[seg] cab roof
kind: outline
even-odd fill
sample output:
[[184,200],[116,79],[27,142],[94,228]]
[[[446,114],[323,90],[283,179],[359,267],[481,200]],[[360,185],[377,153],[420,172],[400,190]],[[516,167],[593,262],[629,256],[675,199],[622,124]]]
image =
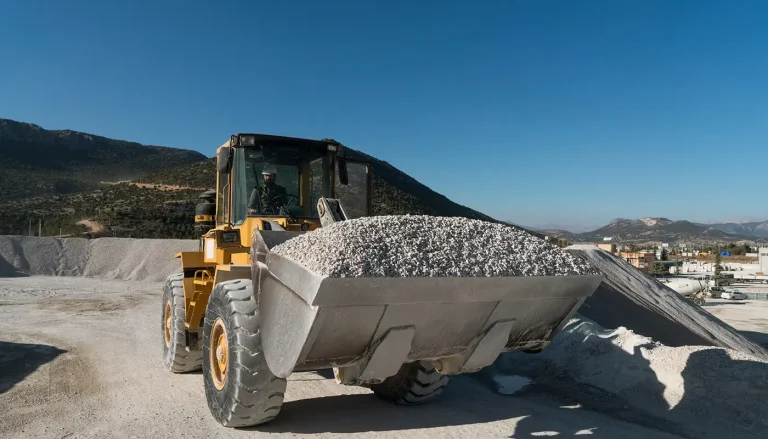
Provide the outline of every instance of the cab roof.
[[274,143],[298,145],[298,144],[315,146],[319,147],[323,147],[329,144],[341,145],[338,142],[332,139],[321,139],[321,140],[293,137],[264,134],[244,132],[241,132],[233,135],[231,140],[236,137],[243,136],[254,136],[257,143]]

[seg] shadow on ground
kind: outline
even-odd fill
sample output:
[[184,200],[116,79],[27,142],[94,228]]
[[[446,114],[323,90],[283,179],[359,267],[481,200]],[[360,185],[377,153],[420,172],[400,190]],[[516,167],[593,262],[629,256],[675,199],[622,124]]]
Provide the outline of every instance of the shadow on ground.
[[24,277],[28,277],[28,275],[24,273],[18,271],[13,265],[1,256],[0,257],[0,278],[5,277],[9,278]]
[[335,379],[334,373],[333,369],[321,369],[314,372],[316,373],[324,378],[331,379]]
[[[686,361],[681,372],[675,372],[674,364],[664,364],[675,360],[677,355],[687,355],[685,351],[656,351],[653,367],[644,348],[652,350],[657,349],[651,344],[636,346],[629,352],[604,338],[582,332],[578,329],[559,345],[554,344],[540,355],[529,355],[518,353],[505,354],[496,367],[505,373],[532,377],[543,390],[562,400],[570,400],[588,410],[600,412],[625,421],[683,437],[702,439],[718,439],[725,437],[732,439],[760,439],[768,437],[768,407],[763,402],[768,389],[768,364],[761,362],[731,357],[725,349],[703,347],[676,361]],[[535,431],[539,426],[528,426],[526,418],[520,422],[520,431]]]
[[[589,434],[591,438],[608,438],[613,436],[600,430],[593,420],[585,419],[578,409],[564,408],[546,397],[538,401],[527,398],[523,400],[497,394],[481,386],[473,379],[466,377],[454,377],[442,395],[427,404],[412,406],[398,406],[384,401],[372,394],[341,395],[285,402],[278,417],[267,425],[254,427],[254,431],[303,434],[379,432],[470,425],[518,418],[522,420],[513,437],[535,437],[555,431],[560,437],[578,434]],[[579,426],[571,431],[564,431],[563,424]],[[556,410],[561,412],[556,416],[559,421],[553,422],[552,416]]]
[[8,391],[42,366],[52,361],[67,351],[48,345],[16,343],[12,342],[0,341],[0,394]]
[[766,348],[768,348],[768,333],[752,331],[738,331],[743,335],[748,338]]

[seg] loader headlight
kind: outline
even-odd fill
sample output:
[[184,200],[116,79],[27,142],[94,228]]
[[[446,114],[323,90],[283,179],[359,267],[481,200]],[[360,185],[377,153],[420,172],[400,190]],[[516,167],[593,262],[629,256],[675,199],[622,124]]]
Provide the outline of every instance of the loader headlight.
[[336,152],[338,148],[337,147],[336,145],[328,144],[328,151],[335,152]]
[[253,135],[240,135],[239,138],[239,145],[242,146],[255,146],[256,142],[255,136]]
[[227,244],[239,242],[239,233],[236,231],[231,231],[229,232],[222,232],[221,235],[221,242],[225,244]]
[[215,240],[217,248],[233,248],[241,246],[240,239],[240,233],[238,229],[231,230],[227,230],[215,229]]

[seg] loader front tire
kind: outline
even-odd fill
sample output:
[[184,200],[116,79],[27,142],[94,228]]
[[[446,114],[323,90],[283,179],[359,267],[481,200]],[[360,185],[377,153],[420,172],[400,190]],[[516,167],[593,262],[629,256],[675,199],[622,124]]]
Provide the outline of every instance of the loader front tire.
[[214,418],[225,427],[247,427],[265,423],[275,418],[280,412],[287,384],[286,380],[273,375],[267,365],[262,349],[259,312],[252,288],[252,280],[239,279],[219,283],[214,288],[207,304],[203,335],[203,372],[205,392],[209,409]]
[[185,303],[183,289],[183,274],[176,274],[168,277],[164,286],[162,306],[162,344],[164,365],[173,373],[184,373],[199,370],[202,365],[202,350],[187,350],[185,346]]
[[381,399],[398,404],[407,405],[422,404],[440,395],[448,384],[449,376],[440,374],[430,362],[422,361],[403,364],[397,374],[387,378],[379,384],[371,384],[370,389]]

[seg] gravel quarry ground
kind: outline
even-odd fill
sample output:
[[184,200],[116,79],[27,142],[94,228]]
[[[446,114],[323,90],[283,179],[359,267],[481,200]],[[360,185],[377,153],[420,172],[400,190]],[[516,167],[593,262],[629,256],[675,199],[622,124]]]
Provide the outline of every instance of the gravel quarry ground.
[[496,370],[529,378],[566,394],[579,394],[583,397],[609,397],[617,407],[630,407],[628,411],[619,410],[618,416],[634,416],[640,411],[654,418],[653,425],[657,428],[688,437],[707,439],[732,438],[765,438],[768,433],[768,408],[765,404],[765,396],[768,392],[768,362],[757,357],[725,348],[701,346],[668,347],[624,328],[606,329],[583,317],[578,316],[569,322],[548,348],[540,354],[533,356],[515,352],[506,354],[495,364]]
[[56,276],[81,276],[91,278],[137,281],[163,282],[167,276],[177,271],[179,267],[179,261],[172,256],[178,251],[198,251],[199,243],[195,240],[103,238],[90,240],[81,238],[68,238],[12,236],[0,236],[0,277],[11,277],[31,275]]
[[749,353],[768,361],[768,351],[752,339],[746,337],[737,330],[706,311],[670,288],[665,286],[649,275],[638,270],[622,259],[592,244],[578,244],[567,247],[566,251],[582,258],[604,273],[604,280],[593,295],[589,297],[579,309],[580,314],[606,328],[625,327],[639,334],[650,337],[668,346],[677,347],[696,345],[722,347]]
[[735,300],[713,299],[707,299],[703,307],[708,312],[731,325],[742,334],[764,347],[768,348],[768,301],[758,300]]
[[373,437],[450,438],[483,437],[514,438],[585,435],[597,438],[679,438],[581,407],[579,399],[558,397],[535,385],[513,396],[497,395],[480,376],[463,376],[452,381],[440,399],[419,407],[398,407],[377,399],[368,389],[336,385],[334,380],[312,372],[291,375],[282,412],[275,421],[254,430],[237,430],[220,427],[208,413],[200,374],[174,375],[162,368],[160,330],[161,283],[132,282],[64,277],[0,278],[0,435],[5,439],[147,437],[157,438],[302,437]]
[[[0,236],[0,438],[91,438],[134,437],[170,438],[251,437],[313,437],[510,438],[587,436],[597,438],[721,438],[752,439],[768,437],[765,396],[768,392],[768,366],[765,361],[728,349],[698,346],[667,347],[625,329],[607,330],[587,320],[574,320],[543,354],[504,354],[494,366],[476,374],[454,378],[441,396],[425,406],[399,407],[380,400],[365,388],[338,386],[328,373],[298,373],[290,376],[283,409],[275,421],[249,430],[225,429],[213,420],[206,405],[201,374],[175,375],[164,369],[161,354],[161,290],[165,277],[178,271],[178,260],[171,258],[176,251],[198,249],[195,241],[100,239],[94,241]],[[752,301],[709,300],[703,308],[754,341],[765,335],[766,305]],[[484,270],[540,270],[548,261],[522,258],[505,267],[488,265]],[[583,270],[580,262],[553,251],[547,256],[561,262],[560,270]],[[467,273],[464,265],[442,265],[443,272]],[[436,242],[422,242],[418,245],[434,246]],[[483,244],[481,234],[473,242]]]

